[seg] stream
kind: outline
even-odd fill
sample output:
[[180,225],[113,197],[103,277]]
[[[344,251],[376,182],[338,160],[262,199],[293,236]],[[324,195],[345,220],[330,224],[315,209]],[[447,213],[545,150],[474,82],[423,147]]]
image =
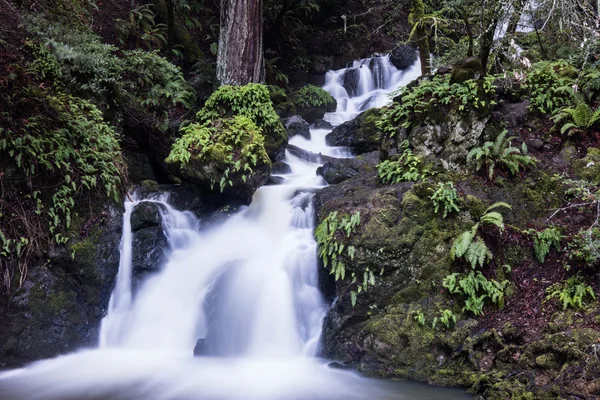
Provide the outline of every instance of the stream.
[[[251,203],[220,225],[207,227],[192,212],[173,209],[166,195],[143,199],[134,196],[125,203],[120,265],[107,313],[101,324],[99,347],[40,361],[20,369],[0,373],[0,400],[111,400],[258,399],[262,400],[409,399],[470,399],[462,390],[431,387],[413,382],[368,379],[353,371],[329,367],[330,360],[318,358],[322,323],[328,307],[318,288],[317,246],[313,237],[314,215],[312,200],[314,192],[327,184],[314,171],[320,166],[286,152],[285,161],[292,171],[281,175],[283,184],[258,188]],[[349,68],[327,72],[324,89],[330,92],[338,102],[337,111],[326,115],[325,120],[336,126],[353,118],[365,109],[387,105],[391,92],[415,79],[420,73],[419,62],[404,71],[397,70],[386,55],[357,61]],[[154,202],[160,208],[163,230],[169,243],[168,260],[161,271],[149,277],[133,290],[132,279],[132,234],[130,217],[135,206],[142,201]],[[325,137],[331,130],[311,128],[311,139],[293,136],[289,143],[308,151],[335,157],[352,157],[346,149],[327,146]],[[192,356],[195,347],[201,356]]]

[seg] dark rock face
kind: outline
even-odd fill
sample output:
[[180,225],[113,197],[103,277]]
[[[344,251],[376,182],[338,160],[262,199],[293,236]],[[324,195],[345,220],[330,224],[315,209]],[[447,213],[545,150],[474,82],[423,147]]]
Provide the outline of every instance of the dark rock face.
[[338,159],[326,162],[323,166],[317,169],[317,174],[322,176],[328,184],[338,184],[355,176],[361,174],[369,174],[377,171],[377,165],[379,161],[379,152],[373,152],[364,154],[355,158],[345,159]]
[[360,76],[360,72],[358,67],[349,69],[344,73],[343,78],[343,86],[347,91],[349,96],[352,97],[358,95],[358,89]]
[[271,173],[276,174],[285,174],[290,173],[292,172],[291,168],[287,163],[280,161],[278,162],[273,164]]
[[[30,265],[28,277],[20,291],[9,301],[3,296],[0,301],[0,368],[13,368],[35,360],[47,358],[97,344],[99,324],[105,313],[119,265],[119,247],[122,225],[122,208],[108,206],[98,215],[102,216],[90,230],[88,235],[71,243],[68,249],[61,247],[54,248],[49,252],[50,262]],[[74,259],[70,256],[74,251]]]
[[417,58],[417,54],[416,50],[409,46],[404,44],[400,44],[394,48],[390,54],[390,60],[393,65],[398,69],[403,70],[411,66],[416,62]]
[[135,208],[132,213],[131,218],[133,238],[132,245],[132,258],[133,280],[134,288],[138,286],[148,275],[160,271],[167,259],[168,243],[162,227],[162,218],[160,212],[161,205],[153,202],[141,202]]
[[381,109],[371,109],[361,114],[354,119],[334,128],[332,132],[326,136],[326,143],[331,146],[339,146],[348,147],[356,154],[361,154],[378,150],[381,139],[381,131],[374,125],[381,115]]
[[292,137],[296,135],[299,135],[306,138],[306,139],[310,140],[310,124],[301,117],[296,115],[283,120],[282,122],[288,133],[288,137]]

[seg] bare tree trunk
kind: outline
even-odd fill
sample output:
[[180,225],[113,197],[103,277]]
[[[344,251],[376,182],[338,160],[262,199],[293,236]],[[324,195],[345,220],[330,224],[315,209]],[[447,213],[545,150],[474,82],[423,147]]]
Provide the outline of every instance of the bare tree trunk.
[[265,79],[265,72],[263,50],[262,0],[221,0],[220,21],[220,33],[217,64],[217,78],[220,84],[239,85],[244,85],[251,82],[262,83]]
[[174,44],[174,38],[175,34],[174,27],[174,7],[173,0],[166,0],[167,12],[167,46],[166,53],[168,58],[172,57],[172,52]]

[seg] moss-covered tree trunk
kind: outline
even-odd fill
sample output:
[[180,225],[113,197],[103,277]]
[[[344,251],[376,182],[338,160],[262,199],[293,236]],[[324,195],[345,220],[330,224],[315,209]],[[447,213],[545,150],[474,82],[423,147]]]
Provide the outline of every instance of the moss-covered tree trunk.
[[424,5],[422,0],[413,0],[412,10],[411,15],[415,38],[418,43],[422,75],[426,75],[430,73],[431,69],[430,64],[430,53],[429,40],[425,26],[423,21],[424,17]]
[[265,71],[263,49],[262,0],[221,0],[220,21],[220,33],[217,63],[217,79],[221,84],[242,85],[252,82],[261,83],[265,81]]

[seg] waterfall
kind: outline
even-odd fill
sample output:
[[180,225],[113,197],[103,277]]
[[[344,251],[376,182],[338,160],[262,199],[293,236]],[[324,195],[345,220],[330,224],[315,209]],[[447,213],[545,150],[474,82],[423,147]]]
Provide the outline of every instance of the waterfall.
[[323,88],[329,92],[337,101],[337,112],[326,115],[326,119],[334,125],[340,124],[351,119],[370,108],[385,106],[389,101],[389,94],[409,83],[420,75],[420,60],[405,70],[399,70],[391,63],[389,55],[377,55],[371,58],[354,61],[351,67],[338,70],[334,70],[326,72],[326,82]]
[[[314,173],[319,164],[307,162],[287,152],[284,161],[292,168],[281,185],[260,187],[251,203],[220,225],[207,228],[192,213],[174,209],[166,196],[148,199],[133,197],[125,202],[120,265],[107,313],[101,324],[99,347],[39,362],[25,368],[0,374],[0,400],[76,400],[97,399],[170,400],[174,399],[247,400],[392,399],[399,395],[414,399],[462,398],[434,388],[412,389],[404,384],[388,383],[363,378],[352,372],[328,368],[325,361],[317,358],[322,326],[327,307],[318,288],[317,246],[313,236],[315,218],[312,197],[326,183]],[[325,87],[338,101],[338,110],[325,116],[334,126],[348,120],[365,109],[386,104],[390,93],[418,75],[419,63],[404,71],[397,70],[385,55],[357,61],[349,68],[328,72]],[[160,271],[150,276],[132,294],[132,212],[141,201],[154,202],[159,208],[169,249],[168,260]],[[311,128],[311,139],[294,136],[289,142],[309,151],[337,157],[350,157],[347,149],[327,147],[325,137],[329,130]],[[198,339],[200,358],[192,355]]]

